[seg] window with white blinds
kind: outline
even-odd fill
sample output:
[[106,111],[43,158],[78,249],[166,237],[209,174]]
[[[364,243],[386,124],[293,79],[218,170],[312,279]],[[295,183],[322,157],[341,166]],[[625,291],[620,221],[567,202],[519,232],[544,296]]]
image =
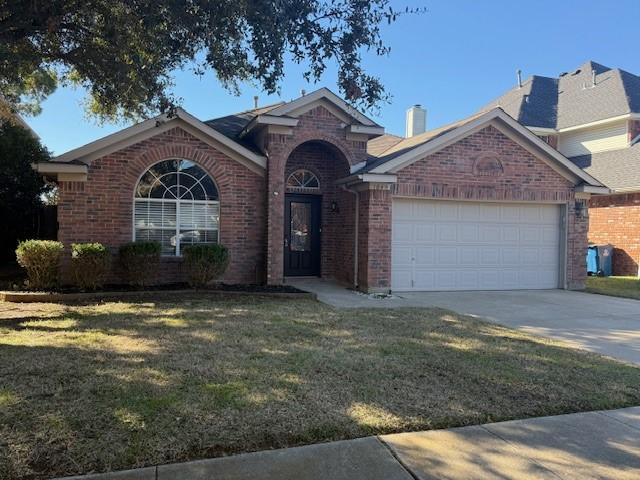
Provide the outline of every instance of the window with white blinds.
[[134,201],[134,240],[156,240],[162,245],[162,254],[168,256],[179,255],[183,246],[192,244],[217,243],[219,236],[219,208],[218,191],[213,181],[202,168],[187,160],[165,160],[154,165],[142,176],[137,186]]

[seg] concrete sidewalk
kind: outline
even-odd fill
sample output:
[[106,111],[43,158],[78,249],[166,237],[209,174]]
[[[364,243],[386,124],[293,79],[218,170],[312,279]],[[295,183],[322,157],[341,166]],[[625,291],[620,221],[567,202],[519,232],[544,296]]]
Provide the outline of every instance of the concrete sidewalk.
[[499,479],[610,479],[620,480],[640,478],[640,407],[619,410],[583,413],[512,421],[453,429],[389,435],[262,452],[99,475],[72,478],[88,480],[240,480],[326,480]]

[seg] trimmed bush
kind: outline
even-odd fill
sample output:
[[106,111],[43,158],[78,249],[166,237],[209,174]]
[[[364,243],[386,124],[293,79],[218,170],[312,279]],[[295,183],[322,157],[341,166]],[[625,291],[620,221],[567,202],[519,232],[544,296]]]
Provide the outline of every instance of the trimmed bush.
[[136,241],[122,245],[119,249],[119,257],[127,279],[130,284],[138,286],[143,286],[151,284],[156,278],[160,260],[161,250],[161,246],[159,242],[151,241]]
[[58,276],[58,267],[63,251],[63,243],[50,240],[28,240],[20,243],[16,250],[16,257],[19,264],[26,270],[29,282],[29,287],[36,290],[41,290],[51,288],[57,284]]
[[184,263],[187,273],[189,284],[194,287],[202,287],[221,276],[225,271],[229,262],[229,253],[225,246],[217,244],[209,245],[190,245],[183,248]]
[[71,249],[72,253],[71,260],[71,266],[74,283],[83,290],[87,289],[94,290],[104,285],[104,278],[109,268],[110,260],[110,252],[105,246],[99,243],[82,243],[80,244],[72,244]]

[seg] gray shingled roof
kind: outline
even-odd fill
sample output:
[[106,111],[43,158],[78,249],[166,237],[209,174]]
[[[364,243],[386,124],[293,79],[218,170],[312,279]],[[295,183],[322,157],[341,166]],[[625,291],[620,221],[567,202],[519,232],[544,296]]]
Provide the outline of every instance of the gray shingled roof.
[[[590,61],[571,72],[562,74],[557,78],[533,76],[524,82],[521,88],[515,87],[479,110],[483,112],[499,106],[522,124],[529,127],[540,127],[561,129],[630,113],[640,113],[640,77],[619,69],[613,69]],[[592,72],[596,72],[596,85],[592,87]]]
[[613,190],[628,189],[633,189],[640,186],[640,143],[637,143],[631,147],[618,150],[595,153],[571,158],[570,160],[588,173]]
[[268,112],[285,103],[286,102],[280,102],[274,104],[225,116],[219,118],[203,121],[210,127],[249,149],[258,153],[261,153],[255,144],[249,140],[240,137],[241,133],[248,124],[257,116]]

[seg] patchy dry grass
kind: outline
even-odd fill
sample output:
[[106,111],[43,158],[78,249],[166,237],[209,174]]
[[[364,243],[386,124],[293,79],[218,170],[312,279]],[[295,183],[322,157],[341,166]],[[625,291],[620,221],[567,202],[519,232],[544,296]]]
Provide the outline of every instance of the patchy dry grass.
[[118,469],[382,433],[456,426],[515,418],[640,404],[640,369],[519,332],[439,309],[337,311],[314,302],[257,299],[207,300],[201,296],[174,302],[108,303],[84,306],[0,304],[0,478],[38,478]]
[[586,291],[592,293],[621,297],[636,299],[640,300],[640,279],[637,277],[597,277],[588,277],[586,281]]

